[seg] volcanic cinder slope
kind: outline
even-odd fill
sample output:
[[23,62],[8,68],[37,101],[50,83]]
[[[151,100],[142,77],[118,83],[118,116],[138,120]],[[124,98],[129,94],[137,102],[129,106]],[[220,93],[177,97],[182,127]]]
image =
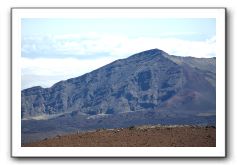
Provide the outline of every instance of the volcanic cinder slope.
[[200,58],[172,56],[159,49],[151,49],[131,56],[125,59],[120,59],[91,72],[78,77],[58,82],[49,88],[35,87],[23,90],[21,94],[22,118],[22,142],[24,143],[41,139],[47,137],[70,132],[83,131],[100,128],[110,128],[127,127],[132,125],[151,124],[215,124],[216,94],[216,58]]

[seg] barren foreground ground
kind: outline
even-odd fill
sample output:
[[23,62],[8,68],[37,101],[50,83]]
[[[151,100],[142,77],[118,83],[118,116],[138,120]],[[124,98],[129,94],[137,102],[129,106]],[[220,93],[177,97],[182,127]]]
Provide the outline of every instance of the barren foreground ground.
[[188,126],[157,126],[145,126],[125,128],[105,130],[98,130],[93,132],[79,133],[62,136],[58,135],[57,137],[50,139],[46,139],[42,141],[23,145],[25,147],[216,147],[216,128],[212,127]]

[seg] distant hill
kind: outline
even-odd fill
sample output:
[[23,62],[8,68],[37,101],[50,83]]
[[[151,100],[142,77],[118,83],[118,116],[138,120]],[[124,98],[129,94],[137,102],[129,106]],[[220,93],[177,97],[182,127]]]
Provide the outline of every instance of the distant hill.
[[50,131],[67,132],[78,130],[83,130],[94,129],[100,127],[117,127],[151,123],[156,124],[162,123],[187,124],[215,124],[216,96],[216,58],[200,58],[172,56],[159,49],[153,49],[135,54],[125,59],[120,59],[91,72],[78,77],[59,82],[48,88],[35,87],[26,89],[21,92],[22,120],[22,134],[30,134]]

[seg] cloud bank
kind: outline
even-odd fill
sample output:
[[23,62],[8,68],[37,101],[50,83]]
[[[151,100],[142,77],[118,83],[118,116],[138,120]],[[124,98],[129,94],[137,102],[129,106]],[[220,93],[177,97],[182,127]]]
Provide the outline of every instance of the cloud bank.
[[48,58],[52,57],[63,58],[73,57],[74,58],[100,58],[101,56],[126,57],[131,54],[150,49],[155,48],[161,49],[165,51],[170,54],[173,54],[181,56],[208,57],[215,56],[215,36],[214,36],[203,41],[198,41],[186,40],[169,37],[161,37],[157,38],[147,37],[128,37],[123,35],[107,34],[88,33],[86,34],[62,35],[52,36],[54,35],[38,36],[24,37],[22,41],[22,56],[32,58],[43,57]]

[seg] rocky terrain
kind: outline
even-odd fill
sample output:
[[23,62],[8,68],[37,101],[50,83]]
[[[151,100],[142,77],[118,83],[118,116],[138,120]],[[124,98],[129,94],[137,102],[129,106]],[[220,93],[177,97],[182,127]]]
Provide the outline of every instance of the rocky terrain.
[[78,131],[83,131],[94,130],[100,128],[111,128],[128,127],[132,125],[155,124],[184,124],[207,125],[215,125],[216,93],[216,58],[200,58],[172,56],[159,49],[151,49],[131,56],[125,59],[120,59],[91,72],[78,77],[59,82],[55,84],[50,88],[34,87],[21,91],[22,137],[22,143],[31,142],[54,136],[59,133],[66,134]]
[[215,127],[211,127],[183,126],[163,126],[157,125],[155,126],[151,126],[131,127],[127,128],[111,129],[107,130],[101,129],[91,132],[72,134],[63,136],[59,135],[53,138],[47,138],[41,141],[27,144],[24,145],[24,147],[216,147],[216,131]]

